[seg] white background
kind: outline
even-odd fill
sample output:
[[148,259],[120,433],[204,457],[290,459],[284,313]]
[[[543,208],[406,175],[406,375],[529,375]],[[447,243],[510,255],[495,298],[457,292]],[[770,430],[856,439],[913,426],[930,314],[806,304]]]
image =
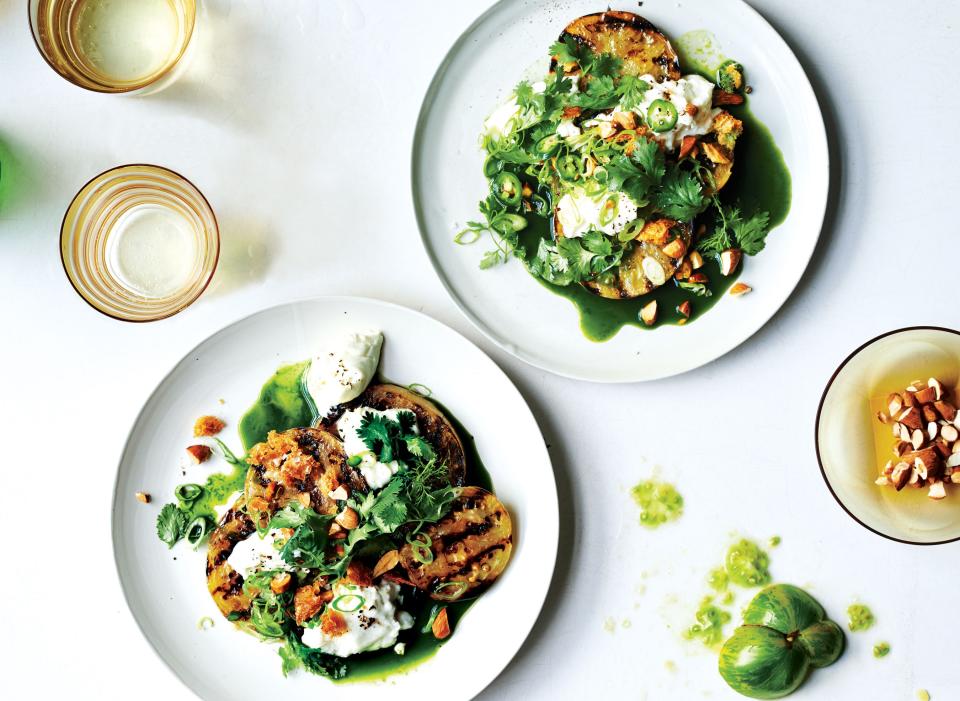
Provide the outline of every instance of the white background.
[[[460,32],[486,8],[487,2],[259,0],[208,2],[195,61],[181,81],[159,95],[138,99],[94,95],[68,85],[45,65],[32,45],[23,1],[0,0],[0,138],[4,176],[16,184],[0,203],[1,421],[5,446],[0,504],[6,536],[0,573],[0,694],[6,698],[151,699],[189,698],[189,693],[153,654],[125,608],[113,566],[109,528],[111,489],[123,440],[141,404],[174,362],[212,331],[257,309],[291,299],[324,294],[369,294],[420,309],[467,334],[505,368],[529,400],[550,446],[561,498],[561,551],[546,608],[526,646],[483,698],[577,698],[606,691],[607,698],[658,699],[736,698],[717,677],[714,656],[681,639],[680,632],[705,589],[702,579],[735,534],[784,538],[772,555],[775,578],[809,587],[836,619],[858,597],[872,606],[880,622],[872,632],[848,636],[849,649],[837,666],[818,672],[794,699],[907,699],[927,687],[935,700],[960,698],[960,673],[955,658],[960,544],[921,549],[889,542],[862,529],[840,510],[823,485],[813,449],[813,419],[825,380],[851,349],[880,332],[910,324],[957,325],[957,227],[952,214],[960,187],[955,119],[960,103],[955,83],[960,5],[951,0],[910,3],[763,0],[754,3],[794,48],[819,94],[831,140],[834,185],[826,227],[809,271],[784,309],[746,345],[706,367],[677,378],[642,385],[600,386],[561,379],[519,364],[480,337],[447,299],[420,246],[410,198],[409,155],[416,114],[434,69]],[[57,242],[61,216],[71,197],[90,176],[125,162],[155,162],[185,173],[208,196],[221,222],[224,256],[211,289],[188,311],[162,323],[134,326],[101,317],[77,297],[61,271]],[[683,519],[654,533],[640,528],[628,487],[655,470],[679,486],[687,501]],[[869,650],[881,638],[893,644],[891,657],[875,662]],[[679,3],[647,0],[643,9],[650,17]]]

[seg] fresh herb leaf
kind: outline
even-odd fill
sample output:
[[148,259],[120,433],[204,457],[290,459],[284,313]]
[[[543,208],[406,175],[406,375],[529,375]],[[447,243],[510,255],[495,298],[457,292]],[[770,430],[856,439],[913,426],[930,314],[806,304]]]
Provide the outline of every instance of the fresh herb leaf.
[[738,248],[748,255],[757,255],[764,247],[769,225],[769,214],[764,211],[756,213],[747,219],[744,219],[739,208],[735,206],[723,206],[718,203],[716,220],[713,230],[698,243],[698,249],[702,253],[716,255],[727,249]]
[[180,540],[185,536],[188,525],[188,515],[176,505],[172,503],[169,503],[164,505],[158,515],[156,523],[157,533],[158,537],[171,548]]
[[680,281],[678,284],[680,288],[690,291],[697,296],[704,297],[708,297],[712,296],[712,291],[707,288],[706,284],[686,281]]
[[611,80],[618,75],[623,63],[621,59],[613,54],[608,53],[596,54],[589,68],[589,72],[593,78],[610,78]]
[[623,251],[619,248],[614,248],[613,241],[600,232],[591,231],[579,238],[559,238],[553,242],[541,239],[536,256],[529,263],[531,270],[536,274],[551,283],[562,286],[595,278],[604,272],[619,264]]
[[769,221],[769,214],[764,211],[755,214],[747,220],[739,220],[733,224],[734,237],[743,253],[752,256],[760,252],[765,246],[765,240],[768,233]]
[[593,61],[594,53],[590,47],[585,43],[580,43],[571,35],[567,35],[550,46],[550,54],[561,64],[576,63],[585,72]]
[[617,90],[620,105],[623,110],[631,111],[637,109],[643,100],[645,93],[650,87],[648,83],[638,77],[630,75],[625,75],[620,80]]
[[682,170],[675,165],[668,169],[654,200],[657,209],[667,217],[680,221],[689,221],[702,212],[709,205],[710,201],[704,194],[702,185],[693,173]]
[[382,533],[391,533],[405,523],[407,516],[407,506],[403,499],[403,480],[395,476],[378,494],[375,502],[367,512],[367,516]]

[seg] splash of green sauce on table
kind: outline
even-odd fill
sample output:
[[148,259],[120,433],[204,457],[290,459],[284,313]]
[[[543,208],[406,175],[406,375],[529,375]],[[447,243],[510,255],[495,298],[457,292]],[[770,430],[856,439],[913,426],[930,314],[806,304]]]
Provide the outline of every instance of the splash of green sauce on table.
[[868,606],[861,604],[852,604],[847,608],[848,622],[848,627],[851,632],[862,632],[871,628],[875,622],[874,614]]
[[649,528],[656,528],[670,521],[676,520],[682,515],[684,502],[682,496],[672,484],[651,479],[640,482],[631,489],[631,496],[640,508],[640,523]]

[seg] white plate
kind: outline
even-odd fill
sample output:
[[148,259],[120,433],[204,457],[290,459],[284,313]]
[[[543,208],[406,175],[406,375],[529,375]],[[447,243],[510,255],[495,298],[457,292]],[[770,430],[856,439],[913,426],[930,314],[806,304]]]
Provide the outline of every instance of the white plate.
[[[545,597],[553,572],[558,536],[558,510],[554,476],[542,437],[528,406],[507,377],[488,357],[456,332],[417,312],[378,301],[353,298],[322,298],[274,307],[243,319],[214,334],[181,360],[150,397],[133,426],[119,466],[113,509],[113,538],[117,567],[128,604],[145,635],[163,659],[192,690],[205,699],[262,700],[266,698],[382,699],[385,692],[392,698],[444,699],[473,697],[491,682],[516,653],[534,624]],[[359,682],[341,685],[302,672],[283,679],[277,649],[235,629],[220,615],[205,587],[205,553],[195,553],[183,543],[170,551],[156,538],[154,522],[161,505],[171,499],[174,486],[185,481],[201,482],[206,475],[227,467],[220,458],[182,472],[195,418],[209,412],[223,417],[229,424],[221,437],[231,446],[240,447],[234,428],[241,414],[255,401],[261,386],[282,363],[307,359],[326,335],[357,327],[377,327],[385,333],[381,375],[399,383],[425,383],[475,437],[477,449],[515,523],[515,548],[508,569],[461,620],[453,637],[434,657],[408,673],[392,677],[386,682]],[[214,628],[200,632],[196,624],[205,615],[217,621]],[[134,500],[136,491],[150,492],[155,499],[147,506]]]
[[626,382],[661,378],[696,368],[730,351],[757,331],[783,304],[801,278],[819,237],[827,200],[829,176],[827,142],[820,108],[804,71],[786,43],[762,17],[741,0],[647,1],[639,11],[635,2],[614,3],[613,9],[637,10],[675,40],[688,31],[707,29],[715,35],[720,50],[745,64],[754,93],[750,96],[750,109],[770,129],[787,162],[793,181],[793,201],[788,219],[771,233],[765,251],[749,261],[742,277],[756,291],[741,298],[724,297],[711,311],[687,327],[666,326],[651,332],[627,326],[612,340],[597,344],[586,339],[580,331],[578,313],[572,303],[542,287],[515,261],[490,271],[477,269],[484,245],[456,246],[451,239],[465,221],[477,218],[477,203],[487,192],[478,140],[482,120],[508,95],[527,67],[542,59],[551,44],[571,19],[604,9],[607,4],[591,0],[502,0],[476,21],[454,45],[432,81],[419,118],[413,153],[413,190],[417,216],[426,250],[445,287],[468,318],[495,343],[524,361],[557,374],[599,382]]

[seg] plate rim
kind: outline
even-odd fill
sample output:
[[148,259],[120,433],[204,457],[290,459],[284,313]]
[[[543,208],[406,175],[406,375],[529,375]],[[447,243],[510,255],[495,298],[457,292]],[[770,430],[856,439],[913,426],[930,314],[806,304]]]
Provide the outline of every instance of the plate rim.
[[[599,384],[628,384],[660,380],[692,371],[720,359],[750,339],[773,319],[796,290],[808,269],[825,227],[827,209],[834,179],[831,166],[832,161],[822,106],[805,68],[787,41],[763,15],[744,0],[720,0],[738,6],[752,16],[781,43],[803,80],[793,86],[804,95],[800,98],[814,107],[813,124],[810,134],[814,138],[806,150],[815,154],[814,158],[822,162],[826,177],[819,179],[820,186],[811,185],[811,209],[818,223],[816,234],[810,238],[807,252],[799,254],[803,264],[796,278],[775,296],[775,307],[759,316],[757,322],[746,325],[727,342],[720,345],[711,358],[694,360],[694,364],[669,371],[652,373],[623,373],[621,377],[598,376],[561,369],[531,357],[500,333],[481,321],[466,302],[456,293],[429,240],[423,203],[418,195],[417,184],[421,168],[417,156],[426,138],[426,122],[433,103],[454,56],[475,30],[502,7],[511,4],[511,0],[498,0],[466,28],[450,47],[434,74],[425,93],[415,124],[411,153],[411,191],[417,226],[423,248],[441,284],[455,305],[476,329],[503,351],[531,366],[561,377]],[[791,199],[791,212],[796,203]],[[622,328],[617,334],[630,330]]]
[[[117,544],[120,535],[117,516],[120,505],[120,480],[121,470],[130,449],[135,430],[147,408],[171,376],[203,345],[216,336],[255,317],[275,312],[282,308],[311,303],[360,303],[411,314],[441,327],[476,349],[504,379],[520,400],[536,429],[540,449],[550,473],[549,491],[544,493],[542,484],[538,489],[538,499],[549,497],[548,507],[552,516],[547,531],[550,567],[535,603],[535,612],[517,647],[497,670],[480,686],[473,691],[472,696],[480,694],[503,674],[526,643],[541,615],[555,575],[559,548],[559,498],[554,467],[539,423],[526,399],[509,375],[481,348],[454,328],[421,311],[395,303],[375,298],[352,295],[316,295],[296,298],[268,306],[237,318],[214,330],[188,349],[163,375],[144,400],[129,427],[115,468],[110,513],[111,548],[115,581],[119,584],[125,605],[139,632],[154,655],[183,687],[198,698],[206,698],[194,689],[163,654],[146,630],[131,601],[131,595],[122,574]],[[420,663],[419,668],[432,662],[431,658]],[[375,684],[384,680],[371,680]]]

